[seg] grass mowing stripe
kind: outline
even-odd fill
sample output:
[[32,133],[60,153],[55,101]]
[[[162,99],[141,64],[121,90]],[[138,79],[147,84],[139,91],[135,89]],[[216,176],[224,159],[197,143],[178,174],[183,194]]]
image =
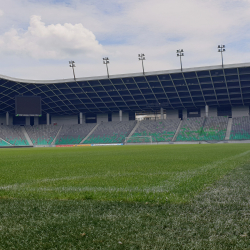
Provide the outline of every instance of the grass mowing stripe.
[[62,250],[77,249],[108,249],[112,250],[125,249],[159,250],[164,249],[212,249],[216,250],[235,249],[249,249],[250,243],[250,215],[249,211],[250,205],[250,165],[246,164],[234,170],[195,197],[191,202],[183,204],[175,204],[171,203],[159,204],[112,202],[91,200],[85,201],[77,200],[63,201],[57,200],[11,199],[0,199],[0,249],[9,250],[14,249],[23,250],[58,249]]
[[[7,154],[2,156],[3,161],[10,163],[7,168],[10,172],[6,172],[4,164],[0,167],[3,171],[3,177],[0,181],[1,186],[0,191],[0,196],[6,198],[11,197],[16,198],[57,199],[89,199],[117,201],[138,201],[165,202],[167,197],[169,202],[187,202],[203,189],[206,185],[210,185],[219,178],[237,166],[249,160],[249,146],[244,144],[234,145],[203,145],[143,146],[116,148],[95,148],[90,150],[76,149],[71,150],[59,149],[39,150],[27,149],[26,151],[20,150],[16,150],[16,159]],[[13,177],[19,181],[12,184],[2,185],[14,174],[13,173],[24,172]],[[20,159],[23,164],[23,169],[20,165]],[[48,153],[45,159],[44,152]],[[26,183],[21,181],[26,179]],[[84,159],[83,163],[80,159]],[[36,173],[41,173],[41,176]]]

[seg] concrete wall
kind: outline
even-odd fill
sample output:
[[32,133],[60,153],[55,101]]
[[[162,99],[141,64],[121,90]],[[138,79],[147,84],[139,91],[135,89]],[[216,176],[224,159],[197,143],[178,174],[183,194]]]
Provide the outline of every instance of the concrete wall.
[[39,125],[39,117],[35,116],[34,119],[34,125]]
[[249,116],[249,106],[241,106],[237,107],[232,107],[232,117],[236,117]]
[[185,109],[181,112],[183,112],[183,119],[186,119],[187,117],[187,110]]
[[9,115],[9,125],[13,125],[13,115]]
[[108,114],[102,113],[104,114],[97,114],[97,123],[106,122],[108,122]]
[[25,119],[25,125],[30,125],[30,117],[28,115]]
[[[6,115],[1,115],[0,118],[0,125],[6,125]],[[13,125],[13,115],[9,115],[9,125]]]
[[78,117],[77,115],[71,116],[57,116],[51,115],[51,125],[54,125],[52,124],[57,123],[57,125],[64,125],[62,124],[69,125],[78,124]]
[[217,117],[217,108],[215,107],[209,107],[208,117]]
[[[120,121],[119,112],[113,112],[112,115],[112,121]],[[123,112],[122,115],[122,121],[129,121],[129,113],[127,112]]]
[[177,119],[178,117],[178,110],[166,110],[166,119]]
[[119,121],[119,112],[113,112],[112,115],[112,121]]
[[205,107],[203,108],[204,107],[200,108],[200,113],[201,117],[205,117],[206,115],[205,111]]
[[0,125],[6,125],[6,116],[4,115],[2,116],[0,116]]
[[129,113],[127,112],[123,112],[122,117],[122,121],[129,121]]

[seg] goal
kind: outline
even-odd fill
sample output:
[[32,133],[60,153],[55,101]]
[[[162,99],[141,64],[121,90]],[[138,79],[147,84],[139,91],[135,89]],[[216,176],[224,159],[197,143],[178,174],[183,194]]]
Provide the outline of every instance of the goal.
[[125,143],[151,143],[152,145],[152,136],[135,136],[133,137],[126,137],[125,139]]

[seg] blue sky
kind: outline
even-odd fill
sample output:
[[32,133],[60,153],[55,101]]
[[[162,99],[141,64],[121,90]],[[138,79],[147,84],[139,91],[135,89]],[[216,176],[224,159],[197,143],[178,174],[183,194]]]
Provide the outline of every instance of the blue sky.
[[0,74],[27,79],[51,79],[72,78],[72,72],[68,65],[68,60],[74,60],[76,64],[76,77],[105,75],[106,69],[102,62],[102,58],[107,55],[110,59],[110,74],[132,73],[141,71],[141,65],[137,57],[138,53],[146,54],[145,71],[152,71],[179,68],[179,60],[176,56],[176,49],[184,49],[183,67],[195,67],[221,64],[220,55],[217,51],[217,44],[226,44],[226,51],[224,57],[225,64],[249,62],[249,54],[250,0],[209,0],[205,1],[195,0],[116,0],[96,1],[90,0],[86,1],[80,0],[46,0],[42,1],[34,0],[0,0],[0,62],[1,70]]

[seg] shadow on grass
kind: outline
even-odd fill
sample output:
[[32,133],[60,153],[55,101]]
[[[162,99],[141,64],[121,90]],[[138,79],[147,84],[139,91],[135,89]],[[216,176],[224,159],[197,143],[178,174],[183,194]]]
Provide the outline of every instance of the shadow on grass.
[[235,169],[212,187],[208,188],[189,203],[183,204],[169,204],[159,205],[147,203],[103,202],[91,200],[79,201],[39,200],[13,199],[0,199],[0,249],[77,249],[208,249],[249,249],[250,243],[250,209],[250,165]]

